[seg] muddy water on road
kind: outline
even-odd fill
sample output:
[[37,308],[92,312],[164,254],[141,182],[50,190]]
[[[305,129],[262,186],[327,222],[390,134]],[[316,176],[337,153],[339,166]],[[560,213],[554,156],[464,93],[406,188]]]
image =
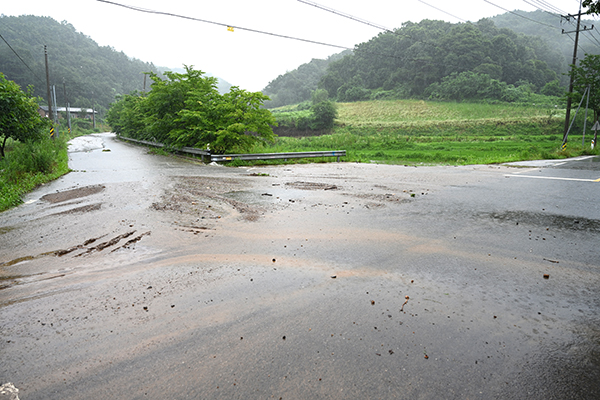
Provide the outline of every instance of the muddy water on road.
[[[173,158],[145,154],[143,149],[116,141],[109,135],[94,135],[71,154],[71,174],[31,194],[24,205],[0,217],[0,278],[1,380],[16,384],[23,399],[60,398],[419,398],[597,398],[600,393],[598,263],[594,248],[598,240],[597,217],[576,207],[547,213],[545,199],[524,199],[503,174],[513,170],[504,167],[422,168],[344,164],[289,166],[251,169],[196,165]],[[567,222],[573,214],[590,223],[582,230]]]

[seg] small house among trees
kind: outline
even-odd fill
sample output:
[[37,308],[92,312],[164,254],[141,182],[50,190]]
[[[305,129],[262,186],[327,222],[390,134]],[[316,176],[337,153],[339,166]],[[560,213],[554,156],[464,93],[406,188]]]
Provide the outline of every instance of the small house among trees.
[[[93,116],[98,114],[98,111],[93,110],[88,108],[82,108],[70,107],[69,110],[70,116],[73,118],[78,118],[93,119]],[[39,106],[38,113],[43,117],[49,117],[49,111],[47,106]],[[58,107],[57,112],[67,113],[66,107]]]

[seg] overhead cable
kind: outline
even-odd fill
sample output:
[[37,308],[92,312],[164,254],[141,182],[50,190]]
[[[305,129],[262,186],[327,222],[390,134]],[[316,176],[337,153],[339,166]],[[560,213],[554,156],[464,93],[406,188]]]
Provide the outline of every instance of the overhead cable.
[[552,13],[558,13],[559,15],[563,15],[566,13],[557,7],[543,0],[530,0],[537,4],[537,7],[543,10],[548,11]]
[[236,29],[283,38],[331,47],[347,50],[353,50],[349,47],[332,44],[306,39],[284,35],[248,28],[212,21],[177,14],[153,10],[123,4],[105,0],[97,0],[97,1],[141,12],[153,14],[173,17],[211,24],[225,27],[229,29]]
[[468,22],[468,21],[454,15],[441,9],[426,2],[421,0],[416,0],[441,12],[459,20],[464,22]]
[[331,8],[322,5],[311,1],[305,0],[298,0],[299,2],[316,7],[317,8],[333,13],[344,17],[358,22],[384,31],[392,32],[392,30],[377,24],[368,21],[351,15]]
[[554,29],[560,29],[556,27],[527,17],[526,17],[513,11],[511,11],[505,8],[491,2],[487,0],[482,0],[485,2],[503,10],[514,15],[516,15],[520,17],[539,24],[550,27]]
[[522,0],[526,3],[534,7],[538,10],[545,12],[551,15],[556,17],[560,17],[560,14],[558,14],[555,12],[550,11],[546,8],[543,7],[538,4],[533,3],[527,0]]
[[[306,39],[300,38],[279,34],[248,28],[217,22],[171,13],[146,9],[105,0],[97,0],[97,1],[141,12],[179,18],[216,25],[227,27],[228,30],[238,29],[256,33],[268,35],[281,38],[300,41],[315,44],[337,48],[347,50],[354,50],[354,48],[332,44]],[[364,51],[365,54],[375,55],[392,58],[402,58],[395,55],[368,51]]]
[[415,38],[411,35],[397,30],[391,30],[387,28],[382,26],[362,19],[340,11],[336,10],[311,1],[305,0],[298,0],[298,1],[335,14],[355,21],[361,23],[377,28],[387,33],[390,33],[399,36],[407,37],[408,38],[435,46],[436,44],[428,41],[421,38]]
[[43,83],[44,81],[36,75],[36,74],[30,67],[21,57],[12,47],[4,37],[0,34],[0,38],[5,42],[10,49],[19,59],[32,73],[39,81]]

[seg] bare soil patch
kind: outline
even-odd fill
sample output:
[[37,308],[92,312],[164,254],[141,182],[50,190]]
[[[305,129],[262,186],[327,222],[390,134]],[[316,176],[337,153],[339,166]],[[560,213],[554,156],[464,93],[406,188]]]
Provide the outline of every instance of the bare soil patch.
[[48,202],[53,204],[71,200],[96,194],[104,190],[106,186],[102,185],[90,185],[92,186],[87,186],[45,195],[41,199]]
[[297,189],[304,190],[337,190],[341,188],[336,185],[334,185],[327,183],[305,182],[299,181],[294,182],[288,182],[284,185]]
[[255,221],[263,212],[262,208],[226,197],[225,194],[242,190],[247,188],[247,184],[240,180],[223,178],[195,177],[177,177],[172,189],[165,192],[160,201],[152,204],[152,209],[159,211],[174,212],[180,214],[186,221],[178,224],[196,230],[205,230],[211,228],[207,226],[199,226],[198,223],[205,223],[209,220],[219,219],[223,216],[229,214],[234,210],[238,212],[244,220]]

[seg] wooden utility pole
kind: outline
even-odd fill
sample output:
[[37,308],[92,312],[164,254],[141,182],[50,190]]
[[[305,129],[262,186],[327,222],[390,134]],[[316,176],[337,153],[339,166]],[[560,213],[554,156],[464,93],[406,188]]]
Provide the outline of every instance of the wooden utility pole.
[[44,45],[45,61],[46,72],[47,88],[48,111],[48,113],[49,118],[52,118],[53,113],[52,112],[52,100],[50,87],[49,68],[48,58],[47,47],[48,46]]
[[[575,66],[577,62],[577,55],[579,36],[580,31],[584,31],[593,29],[594,27],[589,28],[585,25],[583,29],[580,29],[582,10],[582,0],[580,0],[580,4],[579,11],[577,15],[577,25],[575,31],[565,32],[564,28],[562,31],[563,34],[572,33],[574,32],[576,34],[574,44],[574,49],[573,54],[572,65]],[[572,102],[571,96],[573,92],[574,81],[574,77],[571,72],[569,90],[569,95],[567,98],[566,114],[564,130],[563,139],[563,144],[566,144],[567,136],[569,129],[570,118],[570,114]],[[574,15],[568,15],[566,16],[561,17],[569,20]]]
[[70,106],[66,92],[66,86],[65,79],[63,76],[63,85],[64,95],[64,99],[66,106],[66,111],[68,128],[68,132],[70,135],[71,131],[71,127],[70,110]]

